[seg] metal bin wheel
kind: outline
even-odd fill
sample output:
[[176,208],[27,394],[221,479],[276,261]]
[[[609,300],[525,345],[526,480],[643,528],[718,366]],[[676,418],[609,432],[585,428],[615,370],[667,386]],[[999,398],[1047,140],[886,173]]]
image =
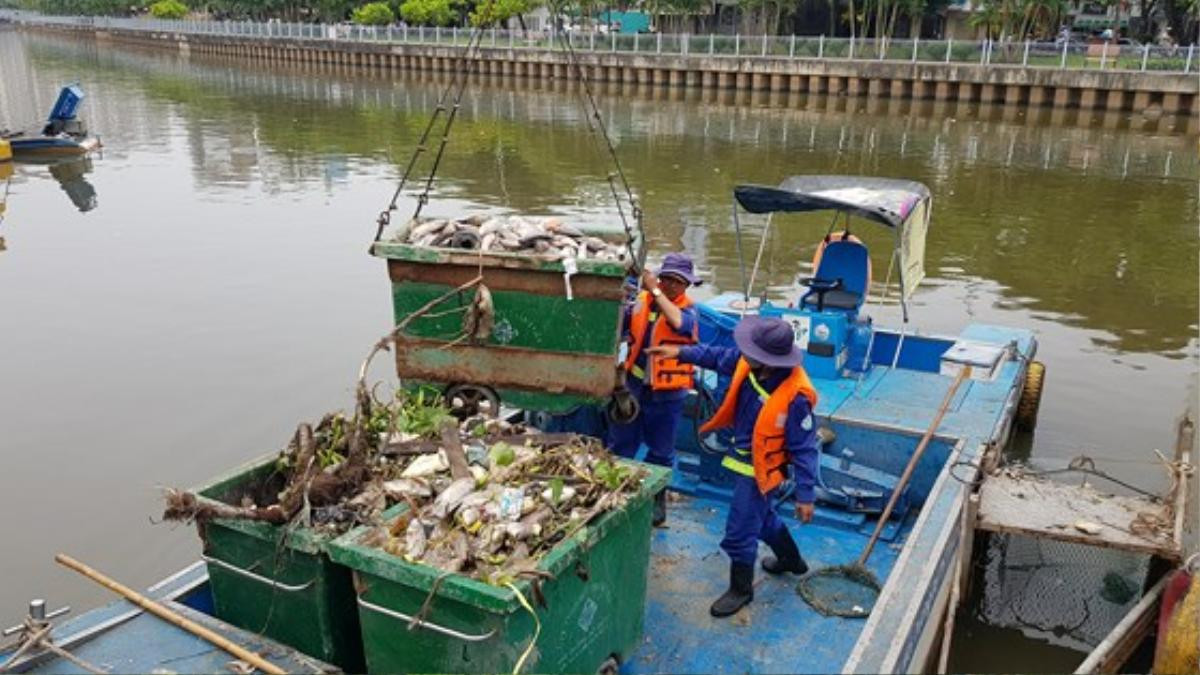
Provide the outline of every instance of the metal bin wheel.
[[460,419],[481,415],[489,417],[498,417],[500,413],[500,398],[494,390],[486,386],[463,383],[449,385],[442,394],[450,410],[451,414]]

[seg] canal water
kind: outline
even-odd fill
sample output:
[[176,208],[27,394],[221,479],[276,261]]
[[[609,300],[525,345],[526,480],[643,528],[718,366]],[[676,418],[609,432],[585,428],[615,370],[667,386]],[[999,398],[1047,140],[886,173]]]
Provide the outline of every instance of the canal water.
[[[375,223],[443,85],[431,74],[362,73],[196,58],[0,30],[0,127],[31,127],[43,119],[61,84],[79,81],[88,95],[81,114],[106,147],[96,158],[59,165],[20,164],[0,175],[0,459],[0,622],[19,619],[30,596],[83,607],[106,600],[105,594],[52,563],[54,552],[68,552],[134,586],[145,586],[196,558],[199,546],[191,528],[156,523],[163,486],[190,486],[285,443],[297,422],[349,404],[360,359],[393,318],[383,263],[366,254]],[[955,334],[966,321],[1026,326],[1036,331],[1048,376],[1037,433],[1019,440],[1009,454],[1049,470],[1082,453],[1125,480],[1157,491],[1165,483],[1152,449],[1171,450],[1173,425],[1197,372],[1198,167],[1193,121],[1114,114],[895,101],[639,88],[601,85],[597,98],[630,179],[642,198],[652,255],[682,249],[695,257],[706,281],[700,296],[740,287],[729,192],[737,182],[773,183],[792,173],[839,173],[907,177],[929,184],[935,196],[925,281],[911,306],[915,331]],[[606,176],[611,169],[581,111],[577,88],[564,82],[487,79],[469,87],[427,213],[451,215],[485,207],[595,222],[615,217]],[[987,551],[987,573],[963,627],[955,664],[976,670],[1069,670],[1103,625],[1081,632],[1075,618],[1035,607],[1037,596],[1084,568],[1100,579],[1114,569],[1135,579],[1138,564],[1026,545]],[[790,297],[828,223],[823,218],[778,218],[759,278],[773,297]],[[1052,571],[1014,598],[995,581],[1013,555]],[[882,230],[858,232],[875,250],[875,270],[885,271],[890,240]],[[899,309],[886,299],[870,310],[879,323],[896,324]],[[1085,619],[1105,614],[1084,596]],[[753,246],[763,223],[746,218]]]

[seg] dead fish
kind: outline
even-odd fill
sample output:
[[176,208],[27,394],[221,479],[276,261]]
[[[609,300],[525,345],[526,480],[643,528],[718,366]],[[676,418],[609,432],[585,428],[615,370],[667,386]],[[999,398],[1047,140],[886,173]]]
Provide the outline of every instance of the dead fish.
[[460,223],[477,227],[482,225],[490,218],[483,214],[474,214],[458,220]]
[[423,237],[441,229],[444,225],[439,221],[427,221],[418,225],[412,226],[409,232],[409,237],[410,241],[416,241]]
[[484,284],[479,284],[476,289],[475,296],[470,307],[463,317],[463,332],[476,342],[482,342],[491,336],[495,321],[493,300],[489,289]]
[[347,506],[355,509],[373,513],[382,512],[386,507],[385,489],[378,483],[372,482],[359,494],[347,502]]
[[382,487],[385,494],[393,499],[398,501],[408,497],[422,499],[432,497],[433,493],[428,482],[417,478],[400,478],[383,483]]
[[572,226],[565,224],[560,224],[554,231],[560,234],[581,239],[584,235],[582,231]]
[[499,488],[493,485],[481,490],[475,491],[464,497],[460,504],[459,509],[465,509],[470,508],[479,509],[495,499],[499,492]]
[[446,518],[457,508],[463,499],[474,490],[475,482],[473,478],[462,478],[455,481],[436,497],[432,506],[431,515],[440,520]]
[[582,240],[590,250],[598,252],[606,250],[609,248],[609,244],[600,238],[592,236],[586,236],[582,238]]
[[483,223],[480,227],[480,235],[485,236],[498,233],[505,228],[505,223],[499,219],[493,218]]
[[505,523],[504,530],[505,534],[513,540],[520,541],[541,535],[541,524],[533,524],[521,522]]
[[427,536],[424,526],[418,518],[413,518],[410,522],[405,532],[405,554],[414,559],[420,559],[425,553],[427,542]]
[[411,461],[401,474],[401,478],[419,478],[436,474],[445,471],[449,469],[449,463],[445,455],[444,451],[440,451],[435,454],[423,455]]
[[480,250],[486,251],[491,250],[497,240],[497,236],[494,232],[490,232],[482,235],[480,246]]
[[539,242],[545,242],[549,243],[553,240],[553,236],[544,232],[543,232],[530,235],[524,236],[518,241],[522,247],[530,247],[534,246]]

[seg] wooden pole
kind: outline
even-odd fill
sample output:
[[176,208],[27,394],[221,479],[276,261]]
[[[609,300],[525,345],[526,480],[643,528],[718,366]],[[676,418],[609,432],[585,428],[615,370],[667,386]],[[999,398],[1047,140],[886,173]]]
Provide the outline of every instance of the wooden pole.
[[857,561],[857,566],[864,567],[900,496],[906,487],[920,459],[927,447],[932,437],[939,427],[959,387],[971,375],[971,367],[964,365],[950,387],[935,417],[921,439],[902,475],[896,485],[871,537]]
[[123,585],[65,554],[60,553],[55,556],[55,561],[79,573],[119,595],[148,612],[215,645],[241,660],[270,675],[284,675],[286,671],[248,650],[211,630],[188,619],[162,605]]

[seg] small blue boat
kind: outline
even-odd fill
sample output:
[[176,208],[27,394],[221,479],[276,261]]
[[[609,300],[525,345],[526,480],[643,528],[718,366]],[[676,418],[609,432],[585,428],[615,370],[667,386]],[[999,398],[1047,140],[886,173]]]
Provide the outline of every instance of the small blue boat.
[[38,132],[0,131],[0,138],[7,141],[15,159],[73,156],[86,154],[100,148],[99,139],[89,135],[83,121],[76,116],[85,95],[76,83],[62,88],[45,126]]
[[[916,672],[937,669],[941,635],[957,579],[970,558],[974,528],[963,525],[980,466],[1002,448],[1016,428],[1029,429],[1035,424],[1043,370],[1033,359],[1038,344],[1029,330],[971,323],[955,336],[925,335],[908,327],[908,302],[923,276],[924,247],[932,203],[927,187],[910,181],[836,176],[801,176],[787,179],[778,187],[744,185],[734,191],[738,206],[752,213],[831,211],[835,215],[803,292],[790,305],[753,297],[754,265],[739,292],[720,295],[701,306],[701,341],[731,345],[734,326],[749,312],[791,321],[806,356],[805,367],[820,395],[816,414],[822,428],[815,516],[810,524],[797,523],[786,506],[779,507],[810,566],[820,568],[851,564],[866,546],[923,438],[928,441],[909,482],[901,488],[867,566],[882,584],[874,603],[855,617],[822,614],[798,594],[796,577],[758,575],[754,602],[730,619],[710,618],[708,605],[726,588],[728,565],[718,545],[731,495],[731,475],[721,464],[728,438],[698,431],[729,384],[714,373],[702,372],[687,404],[677,439],[678,455],[667,527],[655,530],[652,538],[644,639],[639,647],[596,667],[628,673]],[[143,672],[163,667],[179,673],[219,671],[230,657],[163,622],[142,616],[123,602],[64,622],[52,635],[84,660]],[[894,243],[893,257],[903,324],[895,329],[875,326],[866,312],[873,279],[867,247],[850,230],[851,220],[882,225]],[[216,625],[203,567],[196,565],[169,579],[152,592],[174,606]],[[604,411],[584,407],[568,415],[532,414],[531,421],[545,430],[605,434]],[[287,648],[224,625],[221,631],[295,670],[326,667]],[[16,671],[79,672],[75,666],[48,654],[16,665]],[[419,640],[430,623],[397,633],[397,640]]]

